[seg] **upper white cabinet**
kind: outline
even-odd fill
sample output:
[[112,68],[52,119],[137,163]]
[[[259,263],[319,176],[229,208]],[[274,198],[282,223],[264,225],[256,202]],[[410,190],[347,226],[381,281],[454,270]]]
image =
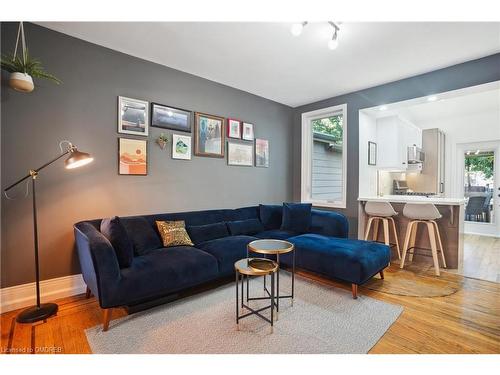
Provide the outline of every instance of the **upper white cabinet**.
[[414,145],[422,148],[422,130],[410,122],[396,115],[377,119],[377,129],[378,157],[377,166],[380,168],[403,170],[407,170],[407,147]]

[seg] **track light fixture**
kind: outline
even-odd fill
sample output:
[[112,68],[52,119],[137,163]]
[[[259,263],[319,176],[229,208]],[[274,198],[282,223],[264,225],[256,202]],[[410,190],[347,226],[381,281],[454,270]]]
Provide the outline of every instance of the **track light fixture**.
[[329,23],[332,27],[333,29],[333,33],[332,38],[328,43],[328,48],[331,50],[335,50],[338,46],[339,42],[338,41],[339,26],[333,22],[329,21]]
[[301,23],[295,23],[291,26],[291,30],[292,35],[297,36],[298,36],[302,33],[303,29],[307,24],[309,22],[303,22]]
[[[340,31],[339,23],[335,23],[331,21],[328,21],[328,23],[332,28],[332,38],[329,40],[327,45],[330,50],[334,50],[338,47],[339,41],[339,29]],[[305,21],[304,22],[292,24],[290,31],[292,35],[297,36],[301,35],[304,28],[308,23],[309,22]]]

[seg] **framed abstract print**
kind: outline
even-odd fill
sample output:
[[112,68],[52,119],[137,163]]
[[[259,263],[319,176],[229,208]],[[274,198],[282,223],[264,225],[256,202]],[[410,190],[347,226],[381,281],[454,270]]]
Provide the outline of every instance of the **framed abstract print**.
[[254,140],[254,125],[250,123],[243,122],[242,129],[242,138],[243,140],[252,141]]
[[119,142],[119,175],[147,175],[148,167],[147,144],[147,140],[124,138],[118,138]]
[[241,138],[241,121],[233,119],[228,119],[227,122],[228,126],[227,133],[228,138],[242,139]]
[[225,139],[224,118],[222,117],[199,113],[195,113],[195,155],[199,156],[223,158],[224,157]]
[[191,136],[184,135],[178,134],[172,134],[172,158],[175,159],[187,160],[191,160],[192,149],[191,148]]
[[255,166],[258,167],[269,167],[269,142],[268,140],[260,139],[256,139],[255,142]]
[[228,149],[228,165],[235,166],[248,166],[253,167],[253,156],[254,152],[253,148],[253,144],[234,142],[228,141],[227,145]]
[[118,133],[134,135],[146,136],[148,135],[149,107],[149,102],[120,96],[118,98]]

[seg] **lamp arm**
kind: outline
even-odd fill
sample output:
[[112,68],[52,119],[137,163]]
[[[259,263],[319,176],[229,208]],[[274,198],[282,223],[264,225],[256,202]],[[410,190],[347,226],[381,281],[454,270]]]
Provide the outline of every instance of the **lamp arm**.
[[30,173],[25,176],[7,187],[4,190],[5,193],[22,182],[35,175],[41,170],[50,165],[61,158],[69,153],[74,149],[70,148],[55,158],[44,164],[38,168],[33,170],[30,170]]

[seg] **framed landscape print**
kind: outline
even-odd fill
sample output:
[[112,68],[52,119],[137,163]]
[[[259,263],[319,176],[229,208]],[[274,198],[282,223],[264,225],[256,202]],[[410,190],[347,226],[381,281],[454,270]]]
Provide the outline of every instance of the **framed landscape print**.
[[241,139],[241,121],[233,119],[228,119],[228,125],[227,134],[229,138],[232,138]]
[[250,123],[243,122],[242,129],[242,139],[244,140],[253,141],[254,139],[254,125]]
[[255,142],[255,166],[258,167],[269,167],[269,142],[268,140],[260,139],[256,139]]
[[228,152],[228,165],[237,166],[248,166],[253,167],[253,156],[254,152],[253,148],[253,144],[232,142],[227,142]]
[[191,112],[184,110],[155,103],[152,103],[151,108],[151,126],[156,127],[181,131],[187,132],[191,132],[191,127],[192,119]]
[[147,175],[148,162],[147,153],[147,140],[123,138],[119,138],[119,175]]
[[120,96],[118,98],[118,132],[126,134],[146,136],[148,135],[149,107],[149,102]]
[[224,158],[225,145],[224,144],[225,139],[224,124],[224,118],[201,113],[195,113],[195,155],[200,156]]
[[172,159],[190,160],[192,152],[191,147],[191,136],[176,134],[172,134]]

